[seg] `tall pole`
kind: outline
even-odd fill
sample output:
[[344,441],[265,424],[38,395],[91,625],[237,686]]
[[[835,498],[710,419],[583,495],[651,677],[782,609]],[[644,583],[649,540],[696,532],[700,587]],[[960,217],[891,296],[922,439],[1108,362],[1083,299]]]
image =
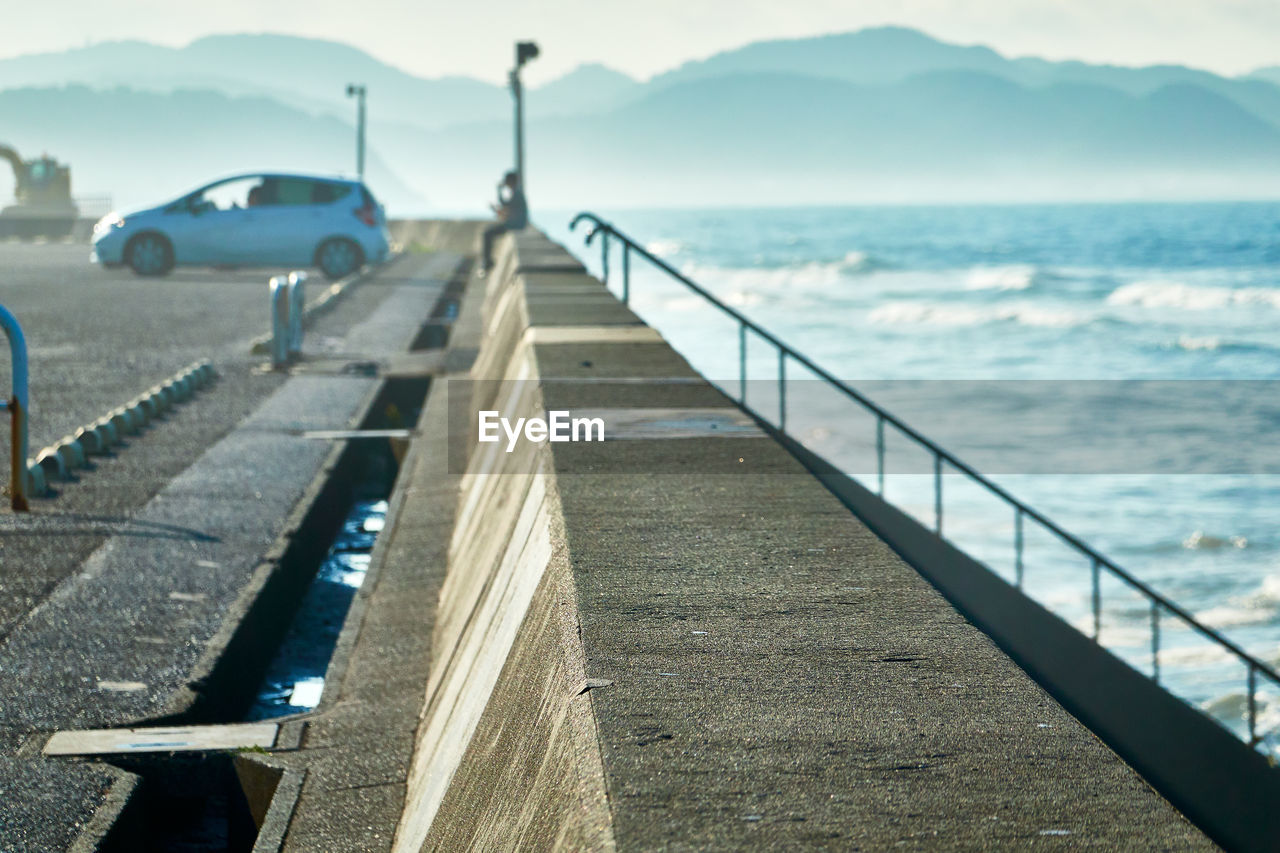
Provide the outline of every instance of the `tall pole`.
[[515,43],[515,64],[509,75],[509,82],[514,101],[514,148],[515,170],[521,191],[525,191],[524,158],[523,93],[520,71],[523,65],[539,55],[539,48],[533,41]]
[[356,154],[358,179],[362,181],[364,177],[365,157],[366,100],[367,89],[365,85],[350,84],[347,88],[347,97],[357,97],[357,147]]
[[514,151],[515,169],[520,187],[524,186],[523,96],[518,69],[512,71],[511,85],[514,98]]

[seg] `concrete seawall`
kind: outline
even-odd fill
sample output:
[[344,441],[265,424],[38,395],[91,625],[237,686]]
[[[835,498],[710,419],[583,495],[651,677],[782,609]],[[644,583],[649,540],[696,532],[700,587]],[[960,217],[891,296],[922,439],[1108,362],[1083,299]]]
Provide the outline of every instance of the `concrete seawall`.
[[[345,842],[324,849],[647,849],[666,846],[1017,847],[1046,843],[1126,849],[1212,848],[1212,844],[851,513],[779,443],[757,427],[563,250],[534,231],[504,239],[496,270],[462,291],[442,356],[446,380],[433,382],[378,558],[385,563],[367,607],[347,629],[353,640],[347,685],[396,666],[396,649],[376,648],[378,611],[430,599],[401,629],[430,633],[429,650],[414,640],[414,678],[400,677],[394,702],[416,725],[395,724],[395,767],[350,803],[365,827],[373,814],[399,814],[395,830],[343,836],[332,806],[324,817],[304,790],[284,847],[314,850],[320,822]],[[518,418],[556,409],[602,413],[610,440],[600,443],[476,445],[468,428],[481,408]],[[429,246],[449,237],[444,226],[410,223],[397,236]]]

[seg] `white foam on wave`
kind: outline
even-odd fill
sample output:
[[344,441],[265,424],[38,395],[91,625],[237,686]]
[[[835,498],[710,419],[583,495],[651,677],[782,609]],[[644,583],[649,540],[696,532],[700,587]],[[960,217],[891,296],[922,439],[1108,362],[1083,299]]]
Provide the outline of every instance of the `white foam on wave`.
[[840,284],[843,279],[880,269],[883,265],[867,253],[855,250],[849,252],[839,261],[815,261],[779,267],[725,267],[688,263],[682,266],[681,272],[699,282],[722,283],[740,291],[774,290],[781,293],[794,288],[822,288]]
[[1220,337],[1216,336],[1206,336],[1198,337],[1187,335],[1181,335],[1177,342],[1177,347],[1187,351],[1215,351],[1220,349],[1222,345],[1222,341]]
[[[1250,704],[1248,694],[1243,690],[1234,690],[1202,703],[1200,708],[1206,713],[1228,724],[1247,724]],[[1255,697],[1255,723],[1258,734],[1266,740],[1273,740],[1280,730],[1280,702],[1262,690]]]
[[965,290],[1021,291],[1029,289],[1035,281],[1038,269],[1030,265],[1010,265],[993,267],[978,267],[970,270],[965,279]]
[[881,268],[883,265],[866,252],[854,250],[847,253],[838,265],[841,271],[847,273],[861,273]]
[[867,321],[879,325],[974,326],[1009,322],[1031,327],[1068,328],[1083,325],[1092,319],[1086,314],[1072,310],[1046,308],[1028,304],[989,306],[977,306],[916,302],[889,302],[871,311]]
[[1159,663],[1163,666],[1176,667],[1196,667],[1214,665],[1232,661],[1234,657],[1229,650],[1215,644],[1204,644],[1191,646],[1162,647],[1159,651],[1158,656]]
[[821,264],[815,262],[796,267],[772,268],[728,268],[686,264],[680,269],[683,274],[700,283],[723,285],[735,291],[746,292],[768,291],[782,293],[795,288],[820,288],[837,285],[841,277],[839,266],[835,264]]
[[1192,310],[1206,310],[1245,306],[1257,306],[1280,308],[1280,290],[1254,287],[1237,288],[1213,286],[1194,286],[1172,280],[1155,279],[1138,281],[1123,285],[1112,292],[1107,298],[1107,304],[1115,306],[1129,306],[1147,308],[1172,308]]
[[723,302],[731,306],[738,307],[749,307],[757,305],[764,301],[764,297],[757,293],[743,290],[735,290],[725,295]]
[[1210,627],[1219,628],[1274,623],[1280,616],[1280,575],[1271,575],[1264,578],[1258,588],[1248,594],[1232,598],[1228,603],[1203,610],[1195,614],[1197,619]]
[[645,246],[646,250],[659,257],[668,257],[679,253],[685,248],[685,244],[681,241],[673,239],[659,239],[648,242]]
[[[1207,534],[1201,530],[1196,530],[1183,540],[1182,547],[1189,550],[1212,550],[1226,548],[1245,549],[1248,545],[1248,540],[1245,536],[1235,535],[1223,537]],[[1277,586],[1277,593],[1280,594],[1280,586]]]

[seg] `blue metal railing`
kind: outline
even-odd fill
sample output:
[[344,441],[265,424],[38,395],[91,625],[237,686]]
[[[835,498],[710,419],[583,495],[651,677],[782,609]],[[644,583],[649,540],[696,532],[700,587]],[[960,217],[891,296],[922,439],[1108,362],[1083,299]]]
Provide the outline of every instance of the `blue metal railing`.
[[30,479],[28,468],[28,423],[29,409],[28,364],[26,340],[18,320],[8,309],[0,305],[0,325],[9,340],[12,381],[12,393],[8,400],[0,401],[0,410],[9,410],[11,423],[11,466],[10,489],[12,510],[19,512],[29,511],[28,498]]
[[610,240],[615,238],[622,247],[622,301],[629,304],[631,292],[631,254],[636,254],[658,270],[693,291],[738,324],[739,369],[738,404],[763,421],[767,419],[747,404],[747,334],[748,330],[777,349],[778,430],[786,432],[786,390],[788,362],[795,362],[876,417],[877,491],[883,499],[885,492],[886,425],[929,452],[933,458],[933,529],[940,538],[943,534],[943,473],[948,469],[964,476],[1007,504],[1014,511],[1015,587],[1023,589],[1025,570],[1025,526],[1028,519],[1090,561],[1092,639],[1099,643],[1102,629],[1102,575],[1104,571],[1143,597],[1149,609],[1151,677],[1160,684],[1161,616],[1172,616],[1240,662],[1245,668],[1247,742],[1255,747],[1264,739],[1258,728],[1258,681],[1261,676],[1280,689],[1280,673],[1207,625],[1026,504],[760,326],[726,304],[594,213],[582,212],[569,223],[571,232],[584,220],[592,225],[584,240],[588,247],[597,235],[601,235],[603,280],[608,285]]

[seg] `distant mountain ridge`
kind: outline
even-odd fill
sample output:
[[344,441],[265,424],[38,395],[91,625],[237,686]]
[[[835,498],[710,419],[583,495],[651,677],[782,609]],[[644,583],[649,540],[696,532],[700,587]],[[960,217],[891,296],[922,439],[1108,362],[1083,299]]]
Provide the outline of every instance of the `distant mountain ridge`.
[[[128,87],[165,92],[181,88],[207,88],[233,95],[264,95],[303,109],[349,115],[350,105],[343,96],[347,82],[365,82],[385,119],[432,128],[508,117],[511,98],[504,87],[462,76],[429,79],[415,76],[344,43],[276,34],[207,35],[177,49],[136,41],[107,42],[59,52],[0,59],[0,89],[78,84],[96,88]],[[603,65],[587,64],[528,93],[530,116],[593,114],[614,109],[669,86],[709,77],[751,73],[788,73],[872,85],[898,84],[911,76],[939,71],[973,71],[999,76],[1029,88],[1062,83],[1094,84],[1138,95],[1175,83],[1191,83],[1226,96],[1280,127],[1280,67],[1264,68],[1239,78],[1227,78],[1203,70],[1174,65],[1130,67],[1028,58],[1009,59],[988,47],[954,45],[909,28],[889,26],[813,37],[758,42],[689,62],[642,83]]]
[[[81,85],[99,89],[122,87],[167,93],[179,89],[205,88],[231,95],[262,95],[296,108],[348,117],[354,108],[344,94],[348,82],[367,84],[372,108],[388,119],[433,128],[510,116],[510,95],[505,88],[464,76],[424,79],[389,65],[354,47],[337,42],[275,34],[207,36],[178,49],[136,41],[107,42],[61,52],[0,59],[0,89]],[[636,83],[627,76],[600,65],[582,67],[529,94],[530,114],[565,114],[598,109]]]
[[[267,170],[300,171],[337,175],[353,171],[351,127],[333,117],[308,115],[264,97],[230,97],[214,91],[183,91],[165,94],[124,89],[97,91],[77,85],[55,89],[32,88],[0,90],[0,116],[4,116],[3,140],[25,154],[45,151],[72,165],[73,194],[111,194],[120,208],[161,202],[224,174]],[[428,204],[423,194],[409,185],[377,152],[372,152],[367,165],[368,178],[386,203],[401,209],[421,209]],[[0,171],[0,198],[4,197],[5,180],[12,176]]]
[[[1233,79],[1179,65],[1134,68],[1006,57],[987,47],[948,44],[912,29],[884,27],[812,38],[761,42],[687,63],[643,83],[601,65],[587,65],[528,93],[530,192],[539,204],[746,204],[883,201],[1280,196],[1280,67]],[[244,168],[291,157],[279,140],[315,134],[315,141],[297,142],[297,161],[334,170],[349,164],[353,104],[343,95],[347,81],[369,85],[371,151],[378,166],[370,177],[407,204],[422,196],[437,206],[478,211],[510,157],[510,94],[502,87],[469,78],[420,79],[347,45],[284,35],[210,36],[176,50],[133,41],[102,44],[67,52],[0,60],[0,135],[22,147],[45,150],[72,161],[78,185],[97,191],[201,179],[212,165],[235,162]],[[125,112],[105,119],[114,159],[95,151],[83,129],[107,132],[93,122],[76,123],[75,109],[97,116],[95,98]],[[197,134],[208,159],[156,157],[156,147],[187,139],[175,130]],[[197,105],[225,118],[218,124],[190,114]],[[203,94],[174,94],[177,88],[209,90]]]

